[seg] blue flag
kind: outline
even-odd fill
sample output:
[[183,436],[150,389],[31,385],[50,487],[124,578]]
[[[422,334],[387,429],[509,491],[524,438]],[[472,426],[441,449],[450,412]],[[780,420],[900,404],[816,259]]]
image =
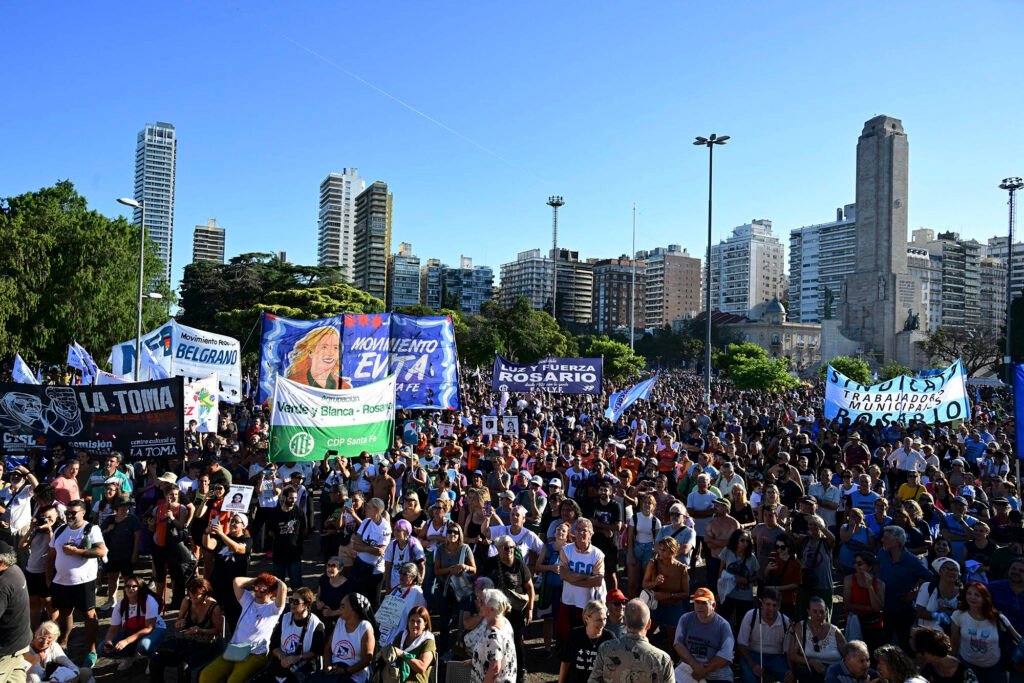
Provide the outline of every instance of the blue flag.
[[15,382],[23,384],[32,384],[36,385],[41,384],[32,373],[30,369],[20,356],[20,354],[16,354],[12,371],[12,377]]
[[170,376],[166,369],[159,363],[147,345],[143,344],[141,347],[142,352],[141,365],[141,370],[147,370],[149,373],[149,378],[153,380],[168,379]]
[[1014,388],[1014,403],[1015,423],[1017,455],[1018,459],[1024,459],[1024,364],[1016,364],[1014,368],[1014,376],[1013,380]]
[[614,422],[635,402],[640,399],[647,400],[659,376],[657,373],[656,375],[634,386],[627,390],[613,393],[609,398],[609,405],[605,413],[605,417]]

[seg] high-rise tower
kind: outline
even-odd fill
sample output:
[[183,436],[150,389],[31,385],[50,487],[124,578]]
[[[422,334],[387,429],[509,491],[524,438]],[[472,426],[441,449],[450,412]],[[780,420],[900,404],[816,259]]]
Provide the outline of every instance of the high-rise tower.
[[354,277],[354,259],[355,199],[365,188],[365,181],[360,177],[356,168],[346,168],[340,173],[330,173],[320,184],[320,200],[318,220],[318,265],[339,267],[350,282]]
[[[137,135],[134,199],[145,205],[145,234],[156,244],[158,257],[165,263],[164,277],[170,282],[172,262],[176,159],[176,132],[173,125],[164,122],[146,125]],[[142,209],[134,209],[134,219],[137,224],[141,222],[143,213]]]
[[916,367],[915,348],[907,334],[898,339],[900,332],[916,330],[921,320],[920,283],[907,273],[907,225],[909,142],[899,119],[883,115],[867,120],[857,143],[856,192],[856,271],[846,277],[840,312],[844,337],[862,343],[862,352],[878,364],[894,360],[911,367]]
[[353,286],[387,302],[388,260],[391,250],[392,215],[393,195],[389,193],[387,183],[377,180],[355,198],[355,221],[353,247]]

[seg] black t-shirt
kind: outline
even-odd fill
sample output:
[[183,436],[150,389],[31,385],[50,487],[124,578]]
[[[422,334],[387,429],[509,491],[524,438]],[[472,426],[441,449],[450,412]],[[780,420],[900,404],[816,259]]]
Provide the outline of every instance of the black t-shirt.
[[293,562],[301,560],[301,535],[304,529],[304,518],[298,505],[287,511],[280,507],[274,509],[267,525],[274,535],[273,547],[274,561]]
[[593,640],[587,635],[585,625],[573,629],[562,649],[560,661],[569,664],[566,683],[587,683],[599,648],[602,643],[615,639],[614,635],[605,628],[597,639]]
[[798,484],[790,480],[778,483],[780,493],[780,502],[791,510],[797,509],[797,501],[803,494],[803,492]]
[[496,588],[513,590],[519,593],[527,594],[525,586],[533,579],[530,571],[523,560],[517,556],[510,567],[499,560],[494,563],[493,577]]
[[32,639],[29,615],[29,597],[25,577],[19,566],[12,566],[0,572],[0,657],[12,655],[28,646]]
[[[611,500],[604,506],[598,501],[594,503],[591,516],[593,520],[608,525],[615,525],[621,521],[621,513],[619,504]],[[607,537],[606,532],[602,532],[595,531],[593,538],[593,543],[600,548],[609,547],[617,547],[616,533],[612,532],[612,537]]]

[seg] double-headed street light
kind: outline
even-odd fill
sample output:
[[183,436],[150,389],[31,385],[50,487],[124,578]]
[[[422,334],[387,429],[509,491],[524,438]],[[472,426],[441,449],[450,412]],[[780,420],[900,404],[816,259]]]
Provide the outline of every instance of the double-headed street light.
[[[142,317],[144,270],[145,218],[145,205],[143,201],[139,201],[129,198],[118,198],[117,202],[141,211],[138,291],[137,312],[137,329],[135,351],[135,357],[134,378],[137,383],[140,379],[141,349]],[[150,295],[145,298],[157,298]]]
[[1004,178],[998,187],[1009,192],[1009,214],[1006,270],[1007,274],[1006,317],[1006,333],[1004,362],[1007,369],[1007,384],[1012,384],[1014,379],[1011,345],[1011,318],[1013,295],[1012,270],[1013,264],[1015,209],[1015,195],[1016,191],[1024,188],[1024,181],[1019,177]]
[[708,211],[706,267],[705,280],[706,334],[705,343],[705,399],[709,411],[711,403],[711,264],[712,238],[712,224],[713,152],[715,145],[724,145],[731,137],[727,135],[719,137],[713,132],[708,138],[697,136],[693,144],[697,146],[706,146],[709,151]]

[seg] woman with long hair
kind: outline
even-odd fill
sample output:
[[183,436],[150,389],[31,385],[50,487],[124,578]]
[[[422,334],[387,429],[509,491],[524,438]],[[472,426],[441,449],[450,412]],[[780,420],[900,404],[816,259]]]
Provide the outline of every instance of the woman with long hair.
[[638,509],[629,520],[627,526],[627,554],[628,594],[635,597],[639,592],[639,586],[643,578],[646,568],[654,556],[654,542],[662,525],[655,515],[656,499],[652,494],[648,493],[638,497]]
[[109,628],[103,646],[103,655],[123,659],[117,667],[118,671],[125,671],[131,668],[136,660],[150,656],[166,638],[167,633],[166,624],[159,615],[160,605],[153,596],[147,584],[143,583],[136,577],[132,576],[125,579],[125,593],[123,598],[114,604]]
[[164,669],[169,666],[177,666],[177,679],[179,683],[191,680],[190,671],[208,662],[219,654],[224,630],[224,615],[219,605],[212,595],[212,589],[208,580],[194,576],[185,587],[186,596],[180,605],[175,626],[176,635],[160,645],[150,659],[150,683],[164,683]]
[[949,636],[943,632],[933,629],[921,628],[913,631],[911,635],[913,650],[924,662],[920,672],[932,683],[979,683],[973,670],[958,658],[952,655],[952,646]]
[[196,563],[188,530],[194,513],[194,506],[190,503],[181,501],[182,495],[178,487],[161,479],[164,484],[164,499],[158,502],[154,510],[152,527],[154,580],[158,597],[162,602],[165,597],[167,577],[170,576],[173,586],[171,604],[180,604],[185,594],[185,586],[195,573]]
[[753,589],[760,570],[758,561],[753,551],[752,537],[748,530],[742,528],[734,530],[720,556],[722,572],[728,572],[735,577],[735,587],[726,595],[718,596],[722,603],[720,614],[732,625],[734,633],[746,613],[753,607],[754,601]]
[[999,638],[1000,631],[1005,629],[1015,633],[1013,627],[1006,618],[995,609],[990,592],[986,586],[978,582],[972,582],[966,585],[964,596],[966,608],[954,612],[952,616],[951,639],[952,646],[959,656],[974,672],[980,683],[1006,683],[1008,679],[1008,671],[999,664],[1001,656]]
[[439,637],[438,646],[441,653],[447,653],[452,617],[458,613],[458,604],[472,596],[472,579],[476,572],[476,563],[471,549],[464,541],[464,531],[460,525],[450,522],[447,528],[445,544],[439,546],[435,554],[434,574],[441,585],[439,611]]
[[324,649],[324,670],[315,673],[305,680],[309,683],[332,683],[339,680],[354,683],[365,683],[369,680],[372,662],[377,648],[376,625],[369,600],[359,593],[350,593],[341,601],[341,614]]
[[296,344],[289,354],[289,364],[284,374],[287,379],[310,386],[328,389],[350,388],[343,385],[340,376],[340,335],[334,327],[324,326],[311,330]]
[[244,576],[237,577],[232,581],[233,597],[242,607],[234,632],[224,652],[202,670],[198,683],[223,683],[227,681],[247,681],[268,663],[270,655],[270,643],[274,629],[285,607],[287,595],[287,585],[270,573],[262,573],[252,580]]
[[674,642],[675,629],[681,617],[687,610],[690,592],[690,581],[687,566],[678,559],[679,545],[675,539],[666,536],[657,542],[655,555],[646,567],[642,585],[644,589],[650,591],[658,602],[658,607],[651,613],[651,621],[661,626],[666,633],[667,642]]
[[885,583],[871,572],[875,564],[875,557],[869,552],[857,552],[854,561],[854,573],[844,578],[844,605],[847,611],[848,622],[855,615],[860,626],[862,635],[861,639],[868,645],[869,651],[873,651],[886,642],[883,613],[885,594]]
[[410,524],[413,536],[418,536],[420,531],[424,528],[428,521],[427,513],[422,509],[420,500],[416,493],[407,488],[402,499],[402,509],[396,516],[395,524],[399,520],[405,520]]
[[740,483],[736,483],[730,489],[729,496],[731,503],[731,511],[730,515],[740,523],[741,528],[749,529],[754,527],[757,523],[753,510],[747,499],[746,487]]
[[755,508],[756,517],[758,522],[765,522],[764,514],[765,510],[772,509],[776,512],[776,519],[779,524],[785,527],[789,521],[790,516],[790,512],[788,507],[781,503],[780,491],[777,485],[773,484],[765,484],[762,495],[758,504]]
[[887,644],[875,649],[871,650],[877,659],[877,667],[880,677],[888,683],[927,683],[927,680],[919,675],[917,668],[911,658],[896,645]]
[[750,533],[755,545],[755,554],[761,567],[767,572],[768,563],[771,555],[774,551],[779,537],[786,533],[786,529],[778,523],[777,514],[774,509],[764,509],[762,516],[762,521],[754,526]]

